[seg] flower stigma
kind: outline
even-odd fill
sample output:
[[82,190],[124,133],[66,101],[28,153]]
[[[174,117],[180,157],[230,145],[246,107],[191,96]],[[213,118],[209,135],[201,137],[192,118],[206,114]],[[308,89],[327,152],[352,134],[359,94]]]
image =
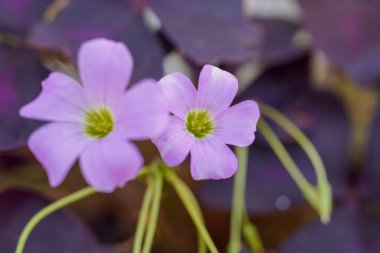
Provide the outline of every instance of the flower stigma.
[[86,112],[85,117],[85,125],[84,127],[86,134],[93,138],[98,139],[104,138],[105,137],[113,130],[114,124],[114,120],[112,115],[110,111],[105,107],[101,107],[99,108],[93,109]]
[[186,121],[186,127],[189,132],[195,137],[199,139],[204,139],[214,131],[214,127],[215,123],[212,116],[211,115],[207,110],[192,110],[187,114]]

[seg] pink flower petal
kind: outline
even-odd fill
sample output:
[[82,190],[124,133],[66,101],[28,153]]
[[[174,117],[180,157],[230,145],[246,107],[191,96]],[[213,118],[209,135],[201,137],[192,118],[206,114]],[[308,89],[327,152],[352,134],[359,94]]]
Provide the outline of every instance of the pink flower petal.
[[195,180],[212,179],[222,179],[231,177],[236,171],[238,167],[238,162],[236,157],[234,153],[224,144],[214,137],[211,137],[204,140],[197,140],[191,149],[191,172],[192,176]]
[[40,120],[53,121],[57,121],[80,122],[85,105],[83,89],[75,80],[68,76],[58,72],[53,72],[42,82],[43,90],[37,98],[21,108],[19,113],[22,117]]
[[152,141],[157,147],[162,157],[166,164],[170,166],[176,166],[183,162],[186,157],[190,151],[192,146],[195,141],[194,137],[189,134],[187,130],[183,120],[175,116],[171,116],[168,127],[162,135],[157,138],[153,138]]
[[124,97],[122,102],[116,108],[117,121],[116,131],[120,131],[125,138],[132,139],[148,139],[160,135],[165,129],[169,120],[169,114],[165,100],[161,93],[160,89],[155,81],[151,79],[146,79],[141,81],[128,91]]
[[81,155],[80,162],[82,172],[87,182],[93,187],[102,192],[112,192],[118,187],[123,187],[126,183],[128,181],[135,178],[143,165],[143,158],[134,144],[115,138],[105,138],[92,143],[88,146]]
[[115,97],[125,90],[130,80],[133,67],[133,60],[131,54],[124,44],[105,39],[93,39],[82,44],[79,50],[78,57],[79,74],[86,91],[95,104],[101,103],[106,104],[112,103]]
[[170,112],[171,112],[179,117],[184,118],[187,113],[195,104],[196,96],[197,92],[192,82],[184,75],[180,73],[174,73],[167,75],[161,79],[158,83],[164,94],[169,104],[169,108]]
[[28,145],[30,149],[37,159],[43,166],[48,174],[49,182],[52,187],[56,187],[62,182],[73,165],[81,152],[91,141],[91,140],[84,135],[82,129],[81,125],[73,123],[49,123],[36,130],[29,138]]
[[197,102],[198,107],[208,109],[217,115],[219,113],[225,110],[229,107],[233,100],[237,92],[238,88],[238,82],[235,76],[228,72],[222,70],[216,67],[209,65],[205,65],[202,70],[200,74],[198,89],[198,93]]
[[260,116],[260,112],[257,103],[253,101],[245,101],[231,107],[217,117],[216,122],[215,136],[224,143],[241,147],[243,147],[251,145],[255,138],[255,134],[257,122]]

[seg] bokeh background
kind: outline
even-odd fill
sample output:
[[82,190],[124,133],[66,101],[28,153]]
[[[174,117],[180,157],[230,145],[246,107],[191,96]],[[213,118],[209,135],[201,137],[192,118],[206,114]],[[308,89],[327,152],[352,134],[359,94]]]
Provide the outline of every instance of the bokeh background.
[[[177,71],[184,72],[195,81],[203,64],[213,64],[234,73],[239,79],[239,99],[254,99],[270,104],[284,113],[302,129],[315,145],[325,164],[334,193],[334,211],[329,225],[322,225],[317,216],[302,197],[297,187],[259,133],[250,153],[246,198],[250,218],[257,226],[268,252],[291,253],[303,252],[312,253],[380,253],[380,112],[378,108],[378,93],[380,81],[380,0],[372,0],[119,0],[0,0],[0,253],[13,253],[17,239],[24,225],[33,214],[51,201],[86,186],[77,165],[62,185],[54,190],[50,188],[44,171],[25,146],[28,135],[42,123],[21,119],[18,115],[18,108],[38,95],[41,81],[54,69],[76,77],[76,54],[79,45],[88,39],[102,37],[124,42],[130,49],[135,61],[133,82],[149,76],[158,79],[165,74]],[[50,216],[35,229],[27,246],[26,253],[129,253],[145,185],[137,180],[111,194],[99,194],[81,201]],[[197,244],[195,230],[185,210],[170,187],[165,186],[158,228],[153,253],[195,253]],[[229,214],[231,199],[231,180],[195,182],[190,178],[187,161],[178,170],[197,195],[205,215],[208,228],[223,253],[228,238]],[[298,145],[280,129],[274,128],[307,178],[314,183],[315,177],[311,164]],[[157,156],[157,151],[148,141],[139,144],[148,162]]]

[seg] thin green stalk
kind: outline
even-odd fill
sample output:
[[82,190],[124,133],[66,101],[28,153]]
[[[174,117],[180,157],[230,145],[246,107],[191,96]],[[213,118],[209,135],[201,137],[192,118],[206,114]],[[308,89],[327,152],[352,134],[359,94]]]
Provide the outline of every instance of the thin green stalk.
[[322,160],[318,152],[314,146],[310,141],[299,128],[286,117],[281,113],[274,108],[270,106],[264,104],[260,104],[260,109],[261,113],[275,122],[280,126],[298,142],[305,152],[310,159],[315,169],[318,180],[319,179],[322,181],[327,181],[327,177],[324,165]]
[[154,186],[154,191],[153,195],[152,206],[150,212],[149,222],[147,227],[146,236],[144,241],[144,245],[142,251],[144,253],[150,253],[153,243],[159,215],[161,199],[161,197],[163,186],[163,176],[161,172],[157,168],[157,171],[155,171],[154,180],[155,181]]
[[271,106],[260,103],[260,109],[261,113],[275,122],[280,126],[290,135],[296,140],[309,158],[315,170],[317,179],[317,183],[318,197],[319,199],[317,207],[321,217],[322,222],[326,223],[329,221],[332,209],[332,191],[326,174],[326,170],[324,166],[323,162],[318,152],[314,146],[311,142],[298,127],[280,112]]
[[317,193],[313,186],[307,181],[296,164],[291,157],[284,146],[278,138],[270,127],[265,120],[261,119],[258,124],[258,127],[261,133],[284,166],[302,192],[305,198],[310,202],[312,206],[318,210],[318,199]]
[[135,237],[133,245],[133,253],[139,253],[141,252],[142,244],[144,237],[145,228],[148,220],[149,210],[150,207],[153,199],[154,185],[152,178],[148,178],[147,184],[148,183],[146,191],[143,198],[142,207],[141,207],[137,225]]
[[182,180],[178,178],[176,174],[170,168],[166,170],[165,177],[167,181],[171,184],[176,191],[179,197],[187,210],[195,225],[199,234],[207,246],[211,253],[218,253],[218,250],[215,245],[205,226],[200,210],[201,210],[194,196],[191,191]]
[[39,222],[52,213],[58,210],[79,200],[89,196],[95,194],[97,191],[91,187],[87,187],[82,189],[64,197],[54,202],[42,209],[36,214],[32,218],[27,224],[23,230],[21,235],[18,241],[15,253],[22,253],[25,247],[28,238],[32,231],[36,226]]
[[198,233],[198,253],[207,253],[207,247],[204,241],[203,240],[202,236]]
[[239,163],[238,170],[234,177],[233,190],[232,207],[230,223],[230,236],[227,251],[229,253],[239,253],[241,249],[241,236],[243,217],[245,210],[245,192],[246,178],[248,158],[248,147],[244,148],[236,148],[236,153]]
[[251,223],[247,214],[248,213],[245,213],[243,221],[242,230],[243,236],[249,247],[253,252],[261,252],[265,249],[264,248],[261,238],[255,226]]

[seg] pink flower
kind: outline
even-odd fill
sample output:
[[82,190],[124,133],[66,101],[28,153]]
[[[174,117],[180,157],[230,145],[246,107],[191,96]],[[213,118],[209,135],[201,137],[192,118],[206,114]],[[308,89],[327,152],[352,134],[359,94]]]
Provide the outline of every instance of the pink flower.
[[124,44],[104,39],[94,39],[82,44],[78,54],[78,65],[80,78],[83,86],[67,75],[54,71],[42,84],[43,88],[41,94],[33,101],[21,108],[20,115],[27,118],[48,121],[52,121],[38,129],[29,137],[28,146],[46,170],[51,187],[56,187],[62,182],[77,159],[79,159],[82,172],[87,182],[99,191],[110,192],[117,187],[123,187],[127,181],[135,178],[143,165],[143,158],[138,149],[130,140],[147,139],[161,134],[169,120],[167,105],[160,95],[160,90],[155,81],[148,79],[142,80],[127,92],[125,90],[131,77],[133,65],[133,60],[129,51]]
[[233,75],[214,66],[206,65],[201,72],[197,91],[191,81],[181,73],[173,73],[162,78],[158,83],[164,93],[169,104],[169,109],[172,114],[168,127],[162,135],[153,139],[164,161],[170,166],[176,166],[183,162],[187,155],[191,152],[191,173],[194,179],[198,180],[205,179],[219,179],[231,177],[236,172],[238,165],[237,159],[233,152],[228,148],[226,144],[242,147],[250,145],[254,141],[257,121],[260,115],[257,103],[253,101],[245,101],[230,107],[238,88],[238,81]]

